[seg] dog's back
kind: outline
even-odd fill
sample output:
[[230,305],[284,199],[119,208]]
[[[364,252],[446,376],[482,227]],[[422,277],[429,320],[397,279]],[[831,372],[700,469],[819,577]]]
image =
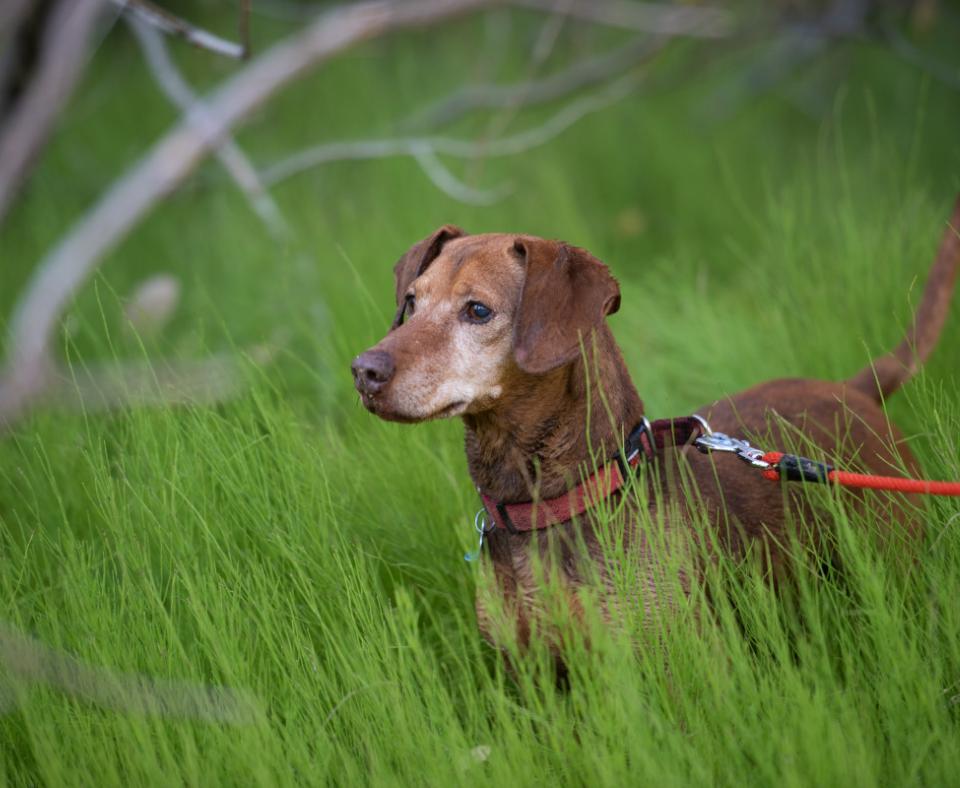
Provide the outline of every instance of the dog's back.
[[[790,379],[769,381],[703,408],[714,430],[749,437],[767,449],[788,450],[825,460],[836,466],[881,475],[921,475],[921,469],[898,428],[887,419],[882,402],[913,376],[935,348],[947,318],[960,263],[960,201],[959,197],[930,272],[912,327],[894,350],[871,363],[844,383]],[[687,457],[702,495],[741,526],[731,530],[731,539],[742,549],[742,537],[763,539],[775,564],[781,564],[786,498],[780,488],[751,474],[735,456]],[[872,492],[854,499],[859,507],[869,507],[894,545],[917,540],[922,534],[922,524],[916,515],[917,502],[903,495]],[[802,516],[809,513],[809,491],[804,492],[802,485],[791,484],[788,491],[792,509]]]

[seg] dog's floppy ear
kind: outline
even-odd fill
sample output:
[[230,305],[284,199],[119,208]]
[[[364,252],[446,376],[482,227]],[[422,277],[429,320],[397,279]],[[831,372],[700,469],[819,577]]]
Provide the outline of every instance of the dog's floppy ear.
[[423,273],[426,269],[439,255],[445,243],[452,239],[464,236],[466,233],[458,227],[451,225],[444,225],[429,236],[413,246],[399,259],[394,268],[396,291],[396,300],[398,307],[402,305],[405,293],[411,282]]
[[557,242],[525,237],[515,239],[513,250],[526,264],[527,271],[516,322],[514,355],[519,367],[530,374],[542,374],[572,361],[580,354],[581,340],[589,346],[592,330],[600,326],[605,316],[618,310],[620,302],[619,286],[605,265],[585,250]]

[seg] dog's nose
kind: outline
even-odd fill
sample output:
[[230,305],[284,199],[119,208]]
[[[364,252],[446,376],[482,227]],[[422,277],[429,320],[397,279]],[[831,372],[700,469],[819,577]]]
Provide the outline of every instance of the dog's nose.
[[353,360],[352,369],[355,381],[355,386],[360,393],[374,394],[380,391],[391,379],[396,369],[392,355],[384,351],[373,350],[365,352]]

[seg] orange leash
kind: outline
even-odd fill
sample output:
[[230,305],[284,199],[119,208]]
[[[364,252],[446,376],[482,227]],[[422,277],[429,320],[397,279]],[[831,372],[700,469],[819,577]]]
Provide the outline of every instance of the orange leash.
[[704,433],[693,442],[702,453],[710,453],[715,451],[732,453],[748,464],[759,469],[764,478],[774,481],[781,479],[819,483],[832,483],[845,487],[942,496],[960,496],[960,482],[935,481],[855,473],[837,470],[830,465],[794,455],[777,452],[767,452],[752,446],[747,441],[710,430],[709,426],[700,416],[694,416],[704,428]]
[[[812,464],[821,467],[826,471],[825,477],[805,479],[811,481],[827,481],[846,487],[943,496],[960,496],[960,482],[933,481],[900,477],[881,476],[840,471],[834,469],[826,470],[828,466],[807,460]],[[780,452],[766,452],[761,458],[772,467],[760,471],[763,477],[777,482],[781,477],[780,465],[784,458],[794,457]]]

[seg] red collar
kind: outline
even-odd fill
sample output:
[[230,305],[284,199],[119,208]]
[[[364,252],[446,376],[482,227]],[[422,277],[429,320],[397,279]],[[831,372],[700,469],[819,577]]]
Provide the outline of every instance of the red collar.
[[687,445],[709,430],[699,415],[672,419],[663,419],[650,423],[645,417],[625,440],[624,451],[616,453],[610,461],[581,483],[558,497],[537,502],[509,503],[499,502],[481,492],[481,497],[490,519],[489,531],[497,527],[514,533],[543,529],[571,520],[619,490],[626,484],[630,469],[635,468],[643,458],[653,459],[657,451],[669,446]]

